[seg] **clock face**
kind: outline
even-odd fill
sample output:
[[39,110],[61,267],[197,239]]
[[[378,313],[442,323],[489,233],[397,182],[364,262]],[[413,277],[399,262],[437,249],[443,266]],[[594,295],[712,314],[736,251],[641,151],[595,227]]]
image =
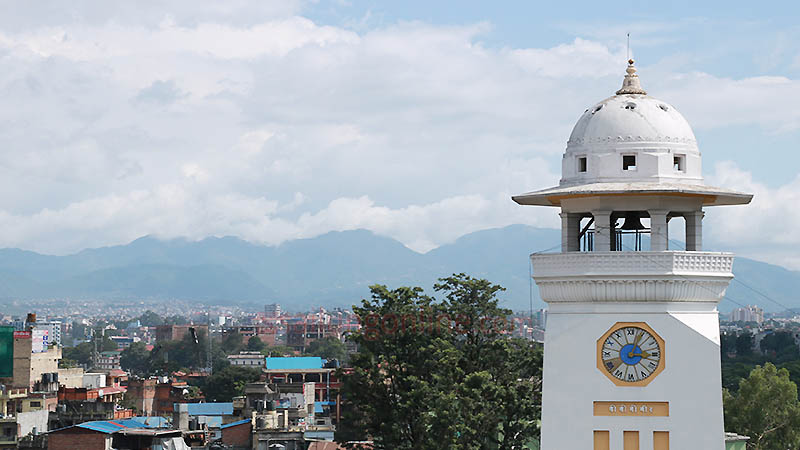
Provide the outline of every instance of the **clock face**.
[[663,347],[663,341],[648,329],[632,324],[625,326],[616,326],[611,329],[598,344],[602,345],[599,349],[600,353],[598,357],[602,366],[612,378],[625,383],[635,383],[640,385],[649,381],[650,377],[659,372],[662,367]]

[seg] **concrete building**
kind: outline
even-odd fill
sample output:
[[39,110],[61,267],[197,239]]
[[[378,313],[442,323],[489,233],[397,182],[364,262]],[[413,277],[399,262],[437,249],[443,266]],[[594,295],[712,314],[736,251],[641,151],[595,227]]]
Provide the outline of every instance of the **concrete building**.
[[760,307],[752,305],[747,306],[742,308],[738,308],[734,309],[731,313],[731,321],[736,322],[754,322],[758,324],[763,323],[764,319],[764,315],[763,311]]
[[[749,204],[751,195],[705,185],[701,173],[701,157],[692,129],[675,107],[645,94],[631,60],[622,87],[615,95],[587,109],[574,127],[562,159],[562,178],[559,186],[513,197],[518,204],[559,207],[562,226],[561,254],[532,254],[533,276],[548,307],[544,361],[541,442],[542,449],[648,450],[683,449],[724,450],[725,444],[722,408],[718,306],[732,277],[733,254],[702,251],[702,219],[705,206]],[[685,252],[669,242],[668,227],[680,223],[685,229]]]
[[31,332],[27,331],[14,332],[13,376],[13,387],[32,389],[37,381],[42,380],[42,374],[49,373],[58,373],[58,362],[61,360],[62,354],[60,347],[49,347],[45,352],[33,352],[34,346]]
[[259,352],[242,351],[239,354],[227,356],[229,363],[234,366],[240,366],[254,368],[263,368],[265,365],[265,357]]
[[279,318],[282,314],[282,309],[280,304],[275,303],[273,304],[269,304],[265,305],[264,312],[265,310],[265,316],[269,318]]

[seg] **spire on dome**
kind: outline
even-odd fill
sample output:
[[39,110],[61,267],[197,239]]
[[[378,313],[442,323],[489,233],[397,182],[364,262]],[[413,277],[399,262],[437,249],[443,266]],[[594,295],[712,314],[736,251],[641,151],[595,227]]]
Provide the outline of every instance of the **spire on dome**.
[[617,95],[628,94],[648,94],[641,86],[639,78],[636,74],[636,70],[633,59],[628,59],[628,67],[626,70],[627,73],[624,78],[622,88],[616,92]]

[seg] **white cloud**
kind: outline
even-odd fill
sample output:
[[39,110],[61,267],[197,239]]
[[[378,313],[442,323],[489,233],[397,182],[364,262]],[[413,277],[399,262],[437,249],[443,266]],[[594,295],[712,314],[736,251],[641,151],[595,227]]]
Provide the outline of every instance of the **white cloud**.
[[[17,26],[0,17],[0,95],[0,188],[11,195],[0,196],[0,244],[63,254],[86,247],[125,242],[146,234],[197,239],[210,235],[235,235],[269,245],[335,230],[366,228],[397,239],[421,252],[478,229],[517,223],[557,227],[556,211],[513,205],[510,195],[557,184],[565,141],[582,110],[618,89],[624,70],[624,49],[581,38],[547,48],[491,48],[479,42],[491,25],[439,26],[418,22],[403,22],[361,32],[319,25],[301,16],[303,6],[292,2],[229,2],[192,8],[195,2],[172,1],[162,10],[153,2],[120,11],[86,0],[67,8],[48,2],[40,16],[32,10],[15,10]],[[737,79],[671,71],[665,66],[651,74],[646,65],[639,69],[646,87],[682,109],[695,126],[707,128],[754,123],[773,132],[797,129],[797,80],[781,77]],[[767,189],[731,168],[718,169],[720,180],[742,190]],[[753,203],[761,217],[779,218],[780,202]],[[793,202],[800,187],[795,182],[767,193]],[[747,232],[711,217],[721,235],[743,237]]]

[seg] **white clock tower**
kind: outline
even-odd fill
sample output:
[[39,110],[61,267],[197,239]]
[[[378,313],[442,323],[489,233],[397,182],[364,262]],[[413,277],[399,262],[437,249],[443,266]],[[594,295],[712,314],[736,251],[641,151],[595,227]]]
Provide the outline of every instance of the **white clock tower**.
[[[732,277],[733,254],[702,251],[702,222],[704,206],[749,204],[751,195],[705,185],[701,173],[701,156],[689,124],[673,106],[647,95],[641,87],[632,59],[620,91],[586,110],[573,128],[562,162],[562,177],[559,186],[513,197],[518,204],[559,207],[562,226],[562,253],[532,255],[533,275],[543,300],[549,304],[545,337],[542,424],[542,450],[724,450],[720,362],[720,345],[717,307]],[[685,225],[685,245],[668,240],[668,226]]]

